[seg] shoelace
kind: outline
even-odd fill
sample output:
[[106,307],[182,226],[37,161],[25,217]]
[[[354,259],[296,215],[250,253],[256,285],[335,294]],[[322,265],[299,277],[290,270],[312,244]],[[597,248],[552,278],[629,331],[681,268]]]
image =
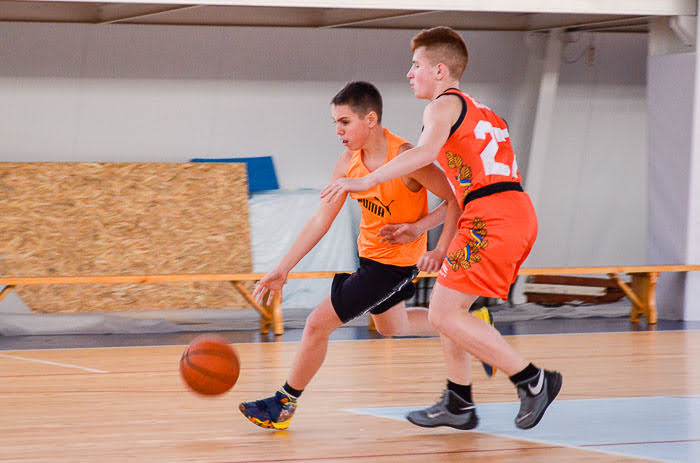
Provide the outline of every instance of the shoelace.
[[260,409],[264,409],[269,415],[270,410],[270,406],[268,405],[268,401],[275,400],[275,398],[267,398],[269,399],[256,400],[254,403],[256,407]]

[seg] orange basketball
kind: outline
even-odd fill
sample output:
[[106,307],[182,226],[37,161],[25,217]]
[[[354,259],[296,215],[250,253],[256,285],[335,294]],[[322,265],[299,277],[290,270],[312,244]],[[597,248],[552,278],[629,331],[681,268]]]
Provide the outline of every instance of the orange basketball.
[[180,373],[186,384],[195,392],[205,395],[219,395],[229,390],[236,382],[239,376],[240,368],[238,356],[232,347],[221,337],[214,335],[203,335],[194,339],[185,350],[180,360]]

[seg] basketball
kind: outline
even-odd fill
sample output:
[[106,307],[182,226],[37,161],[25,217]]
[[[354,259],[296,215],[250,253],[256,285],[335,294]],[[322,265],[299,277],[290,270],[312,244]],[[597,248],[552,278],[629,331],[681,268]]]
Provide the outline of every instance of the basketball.
[[209,396],[223,394],[233,387],[239,376],[240,366],[238,357],[235,351],[223,338],[213,335],[203,335],[194,339],[184,351],[180,360],[180,373],[185,383],[195,392]]

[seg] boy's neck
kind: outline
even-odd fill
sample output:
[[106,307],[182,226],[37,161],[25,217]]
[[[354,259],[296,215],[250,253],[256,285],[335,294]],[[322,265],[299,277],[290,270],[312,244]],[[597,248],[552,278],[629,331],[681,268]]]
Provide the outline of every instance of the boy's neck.
[[447,90],[452,88],[459,89],[459,80],[449,80],[451,81],[446,81],[438,83],[433,94],[432,101]]
[[387,138],[383,128],[379,123],[372,130],[362,148],[363,156],[365,160],[379,160],[383,161],[386,159],[387,151]]

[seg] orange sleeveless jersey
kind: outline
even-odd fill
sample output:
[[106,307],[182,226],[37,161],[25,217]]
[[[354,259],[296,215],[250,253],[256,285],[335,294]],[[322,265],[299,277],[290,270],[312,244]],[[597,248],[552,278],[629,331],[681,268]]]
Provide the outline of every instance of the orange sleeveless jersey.
[[[463,212],[459,220],[457,233],[450,245],[437,280],[443,286],[469,294],[506,299],[520,267],[529,254],[537,235],[537,221],[534,209],[528,194],[516,191],[506,191],[474,200],[463,207]],[[452,186],[458,201],[463,205],[465,196],[470,192],[497,182],[521,182],[506,123],[491,110],[468,95],[456,89],[449,89],[443,94],[456,94],[464,100],[463,110],[460,117],[451,130],[450,136],[439,153],[438,160]]]
[[[380,184],[364,192],[350,194],[351,198],[357,199],[361,209],[360,233],[358,239],[359,256],[385,264],[400,266],[414,266],[427,248],[427,234],[423,234],[415,241],[410,243],[390,245],[381,242],[377,234],[385,224],[414,222],[428,214],[427,192],[423,187],[417,192],[410,191],[400,177]],[[362,161],[362,149],[353,153],[346,172],[347,178],[356,178],[365,176],[370,173]],[[386,162],[398,156],[400,147],[409,142],[385,129],[384,130],[388,143]]]
[[449,89],[441,95],[452,94],[462,96],[466,104],[466,113],[463,111],[451,134],[438,156],[438,160],[452,186],[458,201],[462,205],[466,195],[471,191],[496,182],[520,182],[521,178],[517,166],[506,123],[489,108],[457,89]]

